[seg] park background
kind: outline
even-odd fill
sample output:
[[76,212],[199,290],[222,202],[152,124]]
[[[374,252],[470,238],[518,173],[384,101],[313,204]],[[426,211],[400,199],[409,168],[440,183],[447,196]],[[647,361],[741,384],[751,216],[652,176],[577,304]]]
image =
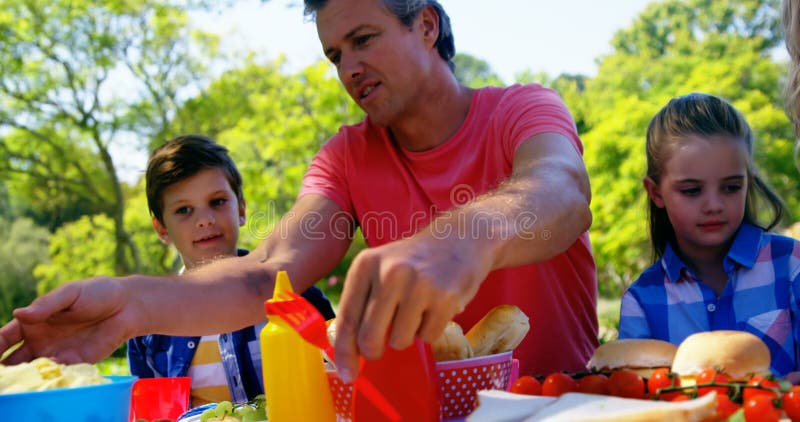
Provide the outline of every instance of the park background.
[[[339,84],[332,66],[321,56],[313,23],[304,21],[301,2],[281,0],[246,1],[180,0],[0,0],[0,236],[0,324],[11,319],[11,311],[61,284],[94,275],[165,274],[180,268],[175,251],[162,245],[152,229],[146,203],[143,177],[147,152],[165,140],[183,133],[205,133],[228,147],[243,177],[249,222],[242,228],[240,246],[252,249],[271,229],[296,198],[304,171],[319,146],[341,126],[364,118]],[[723,96],[743,112],[756,133],[756,164],[786,202],[789,212],[779,229],[800,238],[800,177],[792,127],[784,111],[781,97],[788,69],[779,22],[779,0],[564,1],[555,6],[543,1],[441,0],[447,11],[451,6],[456,45],[456,76],[469,87],[534,82],[557,89],[572,111],[585,147],[584,156],[592,184],[594,222],[590,230],[598,270],[601,338],[615,338],[620,295],[652,260],[646,224],[646,198],[640,183],[645,171],[644,134],[649,119],[673,96],[699,91]],[[317,284],[336,302],[350,261],[365,244],[357,237],[343,263]],[[106,373],[125,373],[124,347],[101,366]],[[197,312],[215,303],[197,304]]]

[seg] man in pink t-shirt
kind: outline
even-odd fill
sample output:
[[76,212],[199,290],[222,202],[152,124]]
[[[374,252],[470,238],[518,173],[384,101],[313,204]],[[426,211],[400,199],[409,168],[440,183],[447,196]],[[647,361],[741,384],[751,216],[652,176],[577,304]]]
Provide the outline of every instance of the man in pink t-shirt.
[[[426,229],[437,217],[450,212],[457,213],[460,207],[495,189],[512,174],[515,154],[522,143],[542,133],[559,134],[561,141],[580,155],[582,147],[571,116],[555,92],[537,85],[517,86],[507,88],[485,88],[473,91],[466,117],[456,132],[443,143],[423,151],[411,151],[395,143],[387,129],[373,123],[369,117],[357,125],[342,127],[338,134],[327,142],[312,162],[304,180],[300,196],[319,194],[333,201],[349,216],[358,222],[368,246],[376,247],[401,239],[407,239]],[[493,307],[502,304],[516,304],[532,319],[532,330],[515,351],[522,373],[546,374],[562,370],[581,371],[596,346],[597,325],[595,268],[587,236],[585,232],[564,252],[542,262],[491,271],[481,283],[479,291],[454,319],[467,330]],[[508,225],[525,224],[524,230],[516,235],[531,238],[551,236],[550,232],[561,228],[539,225],[535,211],[513,215],[487,209],[486,215],[478,215],[467,225],[448,220],[435,229],[444,236],[479,242],[486,235],[502,236],[497,230],[512,230]]]
[[[352,379],[358,369],[358,357],[379,358],[387,345],[404,349],[417,336],[433,342],[452,318],[469,327],[493,305],[515,303],[532,318],[531,332],[517,352],[524,374],[581,369],[596,345],[595,269],[586,232],[591,222],[589,185],[574,124],[563,104],[552,91],[533,85],[474,90],[458,83],[452,71],[454,44],[448,16],[435,0],[305,0],[306,13],[315,19],[323,51],[335,66],[344,88],[369,117],[360,124],[344,128],[322,148],[310,167],[300,196],[272,233],[248,256],[217,261],[187,275],[160,277],[137,275],[121,278],[99,277],[66,284],[14,313],[15,319],[0,329],[0,354],[19,341],[25,342],[4,361],[8,364],[47,355],[66,363],[100,360],[128,338],[147,334],[196,335],[229,331],[263,321],[263,301],[272,295],[276,271],[287,270],[297,291],[303,291],[332,270],[346,253],[356,226],[361,227],[371,247],[356,256],[347,274],[337,317],[336,359],[340,378]],[[162,312],[166,309],[189,309],[213,300],[202,312]]]

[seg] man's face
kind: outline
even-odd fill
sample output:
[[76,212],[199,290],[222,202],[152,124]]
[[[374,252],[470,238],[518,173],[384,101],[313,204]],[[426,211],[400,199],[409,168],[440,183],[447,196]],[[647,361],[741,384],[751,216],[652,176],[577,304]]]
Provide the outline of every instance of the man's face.
[[330,0],[317,14],[316,20],[319,37],[326,57],[336,66],[339,78],[350,96],[370,117],[377,125],[388,126],[394,124],[398,118],[413,110],[420,84],[424,83],[432,65],[432,60],[441,60],[433,44],[438,34],[438,22],[434,13],[429,8],[419,14],[410,29],[387,9],[381,0]]
[[174,244],[181,256],[188,270],[218,258],[236,255],[239,227],[245,223],[245,205],[240,204],[227,179],[223,170],[218,168],[209,168],[200,171],[190,177],[168,186],[161,195],[164,201],[163,225],[153,217],[153,225],[163,242]]

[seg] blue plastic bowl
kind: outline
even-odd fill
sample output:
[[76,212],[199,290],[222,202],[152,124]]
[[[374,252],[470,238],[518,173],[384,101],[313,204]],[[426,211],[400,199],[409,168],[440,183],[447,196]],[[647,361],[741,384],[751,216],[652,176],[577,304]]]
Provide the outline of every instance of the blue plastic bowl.
[[42,391],[4,394],[0,394],[0,410],[2,420],[65,422],[127,422],[129,417],[130,396],[133,383],[137,377],[131,376],[108,376],[110,383],[79,387],[54,389]]

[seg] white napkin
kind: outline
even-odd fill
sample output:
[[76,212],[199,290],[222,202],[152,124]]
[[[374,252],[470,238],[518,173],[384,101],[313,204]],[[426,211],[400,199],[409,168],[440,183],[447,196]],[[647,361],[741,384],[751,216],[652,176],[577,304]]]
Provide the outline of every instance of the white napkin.
[[556,401],[556,398],[552,397],[525,395],[511,393],[499,390],[482,390],[477,393],[478,399],[478,406],[466,419],[467,422],[518,422],[537,412],[546,406]]

